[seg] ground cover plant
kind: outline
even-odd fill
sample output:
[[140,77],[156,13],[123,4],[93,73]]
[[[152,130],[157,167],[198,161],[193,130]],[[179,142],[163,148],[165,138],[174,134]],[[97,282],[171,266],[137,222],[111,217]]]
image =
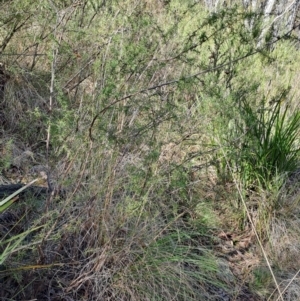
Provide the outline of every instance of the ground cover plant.
[[2,15],[0,19],[0,68],[1,184],[26,183],[43,177],[47,192],[10,200],[0,213],[0,278],[2,289],[0,295],[3,300],[295,300],[300,296],[298,274],[299,267],[298,168],[299,147],[298,74],[298,47],[295,30],[284,32],[264,14],[237,4],[211,7],[206,3],[191,1],[66,1],[28,1],[1,2]]

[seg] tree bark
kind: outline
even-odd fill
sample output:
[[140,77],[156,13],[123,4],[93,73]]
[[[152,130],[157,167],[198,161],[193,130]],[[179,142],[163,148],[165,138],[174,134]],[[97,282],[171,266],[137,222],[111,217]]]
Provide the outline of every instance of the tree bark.
[[[262,15],[262,28],[259,37],[257,45],[259,47],[263,47],[265,43],[265,39],[268,33],[272,35],[271,41],[275,41],[280,38],[287,35],[291,34],[292,30],[295,29],[295,23],[297,15],[299,11],[300,5],[300,0],[243,0],[242,4],[245,10],[250,12],[257,13],[257,15]],[[216,11],[220,8],[225,6],[223,5],[229,6],[233,4],[239,4],[239,1],[210,0],[203,1],[210,11]],[[251,19],[245,20],[245,25],[250,31],[254,27],[255,18]]]

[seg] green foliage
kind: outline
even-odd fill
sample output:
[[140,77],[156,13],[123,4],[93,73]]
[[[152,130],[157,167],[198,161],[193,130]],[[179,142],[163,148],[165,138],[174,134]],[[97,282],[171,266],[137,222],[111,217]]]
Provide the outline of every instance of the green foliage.
[[[168,300],[174,298],[177,300],[206,300],[207,297],[205,285],[213,285],[216,287],[222,287],[222,284],[218,281],[216,276],[217,268],[216,262],[213,256],[204,249],[198,246],[196,242],[191,237],[191,233],[182,231],[173,233],[171,232],[151,243],[142,254],[137,256],[137,259],[121,278],[117,273],[115,281],[119,281],[118,286],[122,288],[121,297],[130,296],[135,299]],[[132,286],[133,282],[136,285]]]
[[0,246],[1,250],[0,255],[0,266],[5,263],[8,258],[12,256],[16,251],[17,253],[17,248],[21,246],[22,241],[31,233],[41,228],[42,227],[32,227],[32,228],[20,234],[12,236],[11,238],[5,239],[1,239],[0,242]]
[[22,187],[7,197],[3,200],[0,201],[0,213],[1,213],[6,210],[9,206],[11,206],[14,201],[15,201],[14,198],[19,194],[26,189],[31,185],[39,180],[40,179],[36,179],[34,180],[23,187]]
[[0,215],[3,212],[12,205],[15,200],[12,198],[6,198],[6,199],[0,202]]
[[272,278],[268,269],[267,268],[262,266],[263,267],[259,267],[255,268],[253,275],[253,279],[251,283],[251,287],[263,295],[268,295],[268,290],[272,284]]
[[300,115],[298,111],[290,112],[288,104],[281,103],[285,100],[285,93],[283,93],[275,103],[267,109],[264,102],[261,107],[254,111],[247,103],[242,103],[242,115],[244,120],[245,130],[245,135],[242,140],[240,168],[242,179],[249,185],[260,185],[266,188],[271,181],[279,175],[284,175],[294,171],[298,167],[299,156],[298,139],[300,124]]
[[2,149],[0,161],[0,170],[1,172],[9,167],[12,162],[12,141],[10,140],[6,141],[1,141],[1,149]]
[[240,177],[246,187],[256,187],[257,185],[265,188],[280,175],[286,175],[294,171],[298,165],[299,155],[298,138],[300,123],[300,116],[297,110],[293,111],[286,101],[287,89],[271,101],[265,99],[257,106],[251,104],[250,101],[242,96],[239,101],[235,119],[230,120],[228,128],[229,130],[226,139],[227,150],[226,155],[225,162],[220,161],[223,171],[230,167],[231,172],[236,172]]
[[[285,41],[272,53],[267,49],[256,50],[261,28],[260,15],[246,11],[237,5],[221,9],[212,13],[208,12],[199,1],[93,1],[67,2],[40,1],[38,7],[34,1],[17,1],[11,6],[3,4],[1,37],[8,38],[3,48],[11,54],[20,53],[13,61],[7,57],[12,80],[6,85],[5,98],[0,108],[5,112],[4,131],[15,131],[35,153],[40,140],[49,144],[49,156],[39,148],[35,158],[60,176],[66,185],[66,193],[62,200],[49,196],[45,206],[41,208],[34,224],[43,221],[49,216],[42,242],[35,236],[39,248],[30,253],[28,260],[46,262],[62,264],[64,268],[48,270],[45,277],[53,280],[45,289],[48,293],[59,286],[66,294],[65,298],[100,300],[112,299],[129,300],[210,300],[209,288],[223,288],[217,277],[217,266],[211,251],[210,230],[219,228],[218,214],[224,218],[224,225],[232,225],[229,192],[217,205],[212,201],[222,185],[231,181],[233,172],[244,190],[257,186],[267,190],[278,175],[288,173],[297,167],[300,114],[287,100],[294,91],[287,88],[297,81],[297,73],[292,70],[290,45]],[[20,237],[8,242],[5,258],[13,257],[21,243]],[[218,166],[219,173],[204,177],[203,167],[212,162]],[[8,152],[3,152],[0,162],[1,169],[9,168],[13,159]],[[23,296],[40,297],[29,295],[37,284],[32,280]],[[28,275],[40,279],[39,271],[32,270]],[[13,31],[23,18],[26,22],[18,30]],[[260,216],[269,216],[269,206]],[[199,246],[202,239],[210,244]],[[244,211],[235,215],[245,218]],[[259,287],[259,272],[256,276]],[[200,159],[194,164],[193,158]],[[226,205],[230,209],[222,211]]]

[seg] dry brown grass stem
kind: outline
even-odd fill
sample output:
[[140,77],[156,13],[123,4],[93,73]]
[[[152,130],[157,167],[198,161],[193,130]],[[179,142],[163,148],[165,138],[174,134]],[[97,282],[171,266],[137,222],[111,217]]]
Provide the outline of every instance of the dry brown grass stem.
[[[281,293],[282,294],[284,294],[287,290],[288,288],[296,278],[299,274],[300,272],[300,268],[297,272],[292,278],[286,286]],[[269,301],[275,292],[275,290],[270,296],[267,301]],[[282,297],[280,296],[275,300],[277,301]]]
[[175,219],[171,221],[156,235],[149,243],[149,245],[156,241],[167,229],[181,217],[187,213],[186,209],[185,211],[184,211],[178,215],[177,215]]
[[[55,41],[54,44],[56,46],[53,46],[52,54],[53,56],[51,64],[51,78],[50,87],[49,106],[49,110],[50,114],[51,114],[53,107],[54,86],[55,77],[56,65],[58,53],[58,48],[61,41],[62,35],[61,35],[57,47]],[[50,136],[51,124],[51,120],[50,120],[47,131],[46,148],[46,155],[48,161],[49,156]],[[57,34],[57,29],[59,25],[59,20],[58,22],[59,17],[57,15],[57,23],[55,29],[55,33],[54,35],[56,40]]]
[[[82,180],[84,173],[86,169],[87,163],[88,163],[90,158],[91,152],[93,146],[93,142],[91,140],[90,145],[90,147],[87,153],[85,161],[82,168],[81,167],[81,172],[79,178],[77,182],[77,186],[74,189],[70,195],[66,200],[62,209],[61,214],[62,215],[65,213],[71,201],[72,201],[75,194],[78,190]],[[48,239],[51,234],[55,229],[58,222],[58,218],[53,224],[52,226],[43,239],[42,242],[43,244]]]
[[[246,204],[246,202],[243,196],[241,188],[228,161],[225,153],[223,148],[221,148],[224,157],[226,161],[227,166],[230,172],[237,190],[242,202],[246,212],[247,216],[248,219],[251,225],[251,227],[254,233],[258,243],[261,249],[269,270],[271,274],[277,290],[279,294],[279,296],[277,300],[282,299],[280,300],[284,301],[283,294],[280,289],[279,285],[277,281],[266,252],[261,241],[253,221],[250,213]],[[220,142],[219,145],[221,146]]]

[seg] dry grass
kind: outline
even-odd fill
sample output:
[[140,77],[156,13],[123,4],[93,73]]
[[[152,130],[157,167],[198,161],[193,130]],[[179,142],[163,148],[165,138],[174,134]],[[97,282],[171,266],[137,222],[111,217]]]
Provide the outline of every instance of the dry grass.
[[[204,14],[198,5],[188,8],[175,0],[169,5],[160,1],[133,2],[121,1],[116,9],[114,2],[98,7],[85,3],[81,6],[39,8],[42,14],[32,19],[15,34],[6,51],[26,54],[6,61],[9,78],[5,84],[5,92],[0,104],[1,112],[0,170],[3,183],[24,180],[34,165],[45,165],[55,177],[59,187],[63,187],[63,194],[51,193],[45,199],[27,200],[24,212],[30,212],[19,226],[19,234],[35,229],[7,259],[0,273],[4,288],[0,293],[0,298],[51,300],[179,300],[294,300],[299,298],[299,225],[298,213],[299,197],[296,173],[282,186],[285,173],[263,187],[249,187],[241,180],[238,163],[232,153],[241,146],[246,132],[237,137],[240,114],[238,106],[241,97],[246,99],[254,110],[261,99],[270,100],[299,77],[293,73],[291,81],[286,66],[290,52],[284,52],[286,44],[274,54],[277,64],[267,63],[255,56],[239,60],[252,47],[237,40],[240,14],[232,16],[236,22],[231,26],[229,15],[204,22]],[[34,14],[37,8],[26,3]],[[220,30],[224,20],[227,30]],[[32,49],[44,55],[35,55]],[[224,64],[230,69],[218,68]]]

